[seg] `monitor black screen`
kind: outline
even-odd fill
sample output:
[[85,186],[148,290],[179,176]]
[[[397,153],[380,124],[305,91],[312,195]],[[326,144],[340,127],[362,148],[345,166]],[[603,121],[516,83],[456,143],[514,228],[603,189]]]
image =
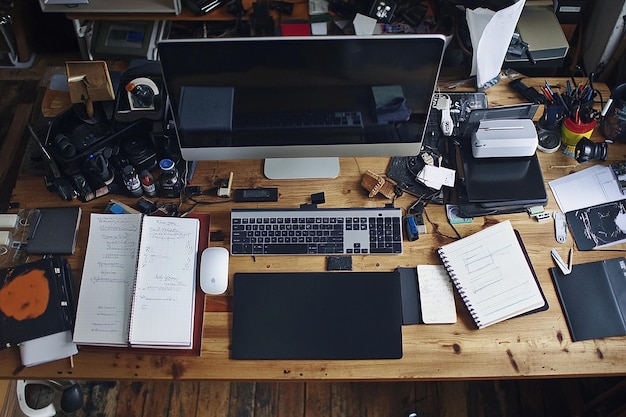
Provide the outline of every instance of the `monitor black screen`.
[[183,157],[188,160],[257,158],[282,157],[387,156],[414,155],[418,153],[440,68],[445,42],[441,35],[382,35],[363,37],[350,36],[246,38],[177,40],[161,41],[158,46],[165,84],[172,106]]

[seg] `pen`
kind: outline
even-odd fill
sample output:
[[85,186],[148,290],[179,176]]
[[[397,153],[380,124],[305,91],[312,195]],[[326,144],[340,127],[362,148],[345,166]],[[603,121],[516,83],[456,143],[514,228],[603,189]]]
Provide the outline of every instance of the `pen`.
[[554,95],[558,100],[564,108],[566,114],[569,115],[571,114],[571,111],[569,107],[563,97],[560,93],[554,93]]
[[545,87],[548,91],[551,94],[549,95],[554,95],[554,93],[549,84],[547,80],[544,80]]
[[544,94],[544,95],[549,102],[554,103],[554,98],[553,96],[548,89],[544,86],[543,88],[542,86],[542,90]]

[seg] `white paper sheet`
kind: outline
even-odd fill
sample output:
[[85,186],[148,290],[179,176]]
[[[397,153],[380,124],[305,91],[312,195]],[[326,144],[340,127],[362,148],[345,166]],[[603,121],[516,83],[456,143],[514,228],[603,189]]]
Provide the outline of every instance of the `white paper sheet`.
[[499,73],[511,39],[525,3],[525,0],[521,0],[512,5],[496,12],[487,8],[466,9],[466,19],[468,24],[473,51],[471,75],[476,75],[478,88],[496,77]]
[[564,213],[575,210],[620,200],[624,198],[619,185],[610,167],[601,165],[595,165],[591,167],[565,176],[549,182],[549,186],[561,211]]
[[376,27],[377,20],[368,16],[357,13],[353,21],[354,28],[355,30],[355,34],[361,36],[374,34]]
[[418,265],[417,269],[422,319],[425,324],[449,324],[456,323],[457,319],[453,285],[443,265]]
[[21,360],[23,365],[27,367],[49,362],[69,357],[78,353],[77,345],[72,342],[72,332],[68,330],[24,342],[19,345]]

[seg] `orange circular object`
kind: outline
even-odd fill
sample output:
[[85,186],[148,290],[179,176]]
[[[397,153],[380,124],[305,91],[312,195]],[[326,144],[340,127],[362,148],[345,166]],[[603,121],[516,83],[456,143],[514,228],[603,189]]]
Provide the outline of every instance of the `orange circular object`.
[[50,291],[47,279],[44,274],[44,270],[35,269],[17,277],[0,289],[0,309],[7,317],[11,317],[18,321],[40,317],[46,311],[50,296]]

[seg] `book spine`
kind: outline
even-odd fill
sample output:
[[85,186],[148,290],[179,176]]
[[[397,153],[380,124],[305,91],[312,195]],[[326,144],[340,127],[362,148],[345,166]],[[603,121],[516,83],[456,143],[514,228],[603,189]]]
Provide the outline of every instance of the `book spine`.
[[129,345],[132,339],[133,319],[136,301],[137,277],[138,273],[139,263],[140,259],[139,259],[141,248],[144,221],[144,217],[145,216],[141,215],[141,220],[139,223],[139,229],[138,234],[139,244],[137,245],[137,249],[135,267],[135,272],[131,296],[131,301],[129,311],[129,315],[127,333],[127,341]]
[[472,318],[476,325],[479,329],[483,327],[481,321],[476,312],[463,287],[459,281],[457,276],[452,265],[448,261],[448,259],[443,249],[439,248],[437,252],[442,261],[443,265],[447,272],[456,289],[469,312]]

